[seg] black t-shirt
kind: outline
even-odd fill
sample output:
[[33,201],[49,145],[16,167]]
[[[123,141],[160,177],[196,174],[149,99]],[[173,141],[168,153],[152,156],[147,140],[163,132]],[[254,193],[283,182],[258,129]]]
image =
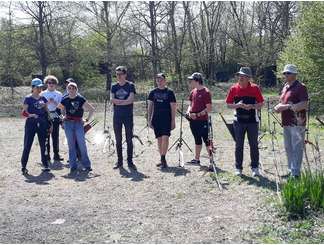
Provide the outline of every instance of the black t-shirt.
[[173,91],[172,90],[168,88],[162,89],[158,88],[154,89],[149,93],[148,100],[152,101],[154,104],[153,114],[153,118],[157,118],[170,117],[171,115],[171,107],[170,103],[175,103],[176,101],[175,95]]
[[65,108],[67,117],[68,116],[82,118],[84,113],[83,106],[86,101],[86,99],[82,96],[78,94],[77,95],[74,99],[73,97],[73,99],[68,96],[64,96],[61,102],[61,103]]
[[[131,93],[132,93],[136,94],[135,87],[135,86],[132,82],[128,82],[128,81],[122,86],[121,86],[117,83],[113,84],[111,88],[111,93],[112,93],[114,97],[113,98],[121,100],[127,100],[130,94]],[[114,105],[114,116],[129,116],[133,115],[133,102],[132,104],[126,105]]]

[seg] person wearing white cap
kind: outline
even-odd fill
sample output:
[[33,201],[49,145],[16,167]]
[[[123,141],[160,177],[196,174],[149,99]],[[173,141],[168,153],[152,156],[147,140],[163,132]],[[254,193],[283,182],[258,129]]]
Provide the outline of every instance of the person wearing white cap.
[[288,167],[291,177],[299,177],[303,156],[303,152],[305,136],[306,116],[306,112],[308,105],[308,94],[306,86],[304,84],[297,80],[297,67],[292,64],[287,64],[284,68],[283,73],[286,84],[283,88],[280,98],[280,103],[274,107],[274,111],[281,114],[282,122],[284,133],[284,142],[288,163]]
[[[95,110],[93,106],[82,96],[78,92],[78,88],[76,83],[71,82],[67,85],[68,95],[64,97],[58,107],[62,110],[62,114],[64,115],[64,123],[63,123],[66,136],[68,143],[69,152],[69,156],[70,174],[76,173],[77,169],[77,158],[76,141],[80,151],[81,157],[81,162],[87,172],[92,171],[91,164],[88,154],[85,139],[84,125],[84,121],[89,121],[93,114]],[[84,120],[83,118],[85,110],[89,112],[88,117]]]

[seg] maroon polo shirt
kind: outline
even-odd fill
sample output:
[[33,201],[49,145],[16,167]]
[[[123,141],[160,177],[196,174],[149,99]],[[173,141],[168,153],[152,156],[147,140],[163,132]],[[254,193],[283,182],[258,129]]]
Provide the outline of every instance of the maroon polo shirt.
[[[209,90],[205,87],[204,88],[199,90],[195,88],[195,89],[192,90],[190,94],[189,99],[191,102],[191,110],[190,112],[194,113],[198,113],[204,110],[205,109],[207,104],[211,104],[212,103],[211,94]],[[203,121],[208,120],[208,116],[206,113],[204,116],[198,117],[195,120]]]
[[[295,104],[304,101],[308,101],[308,94],[306,86],[302,83],[297,80],[290,86],[287,83],[284,87],[281,94],[280,98],[280,102],[284,104]],[[302,110],[302,111],[296,113],[290,109],[283,111],[281,114],[282,122],[283,126],[305,126],[306,124],[306,110]]]

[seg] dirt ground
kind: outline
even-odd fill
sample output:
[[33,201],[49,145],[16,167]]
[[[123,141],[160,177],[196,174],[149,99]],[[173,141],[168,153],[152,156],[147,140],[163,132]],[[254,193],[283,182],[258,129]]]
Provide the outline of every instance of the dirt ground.
[[[215,139],[217,150],[216,158],[219,169],[219,177],[224,188],[222,191],[216,186],[209,173],[202,167],[186,164],[184,168],[178,168],[177,152],[173,148],[167,156],[170,168],[166,171],[161,171],[156,165],[159,159],[155,143],[149,146],[147,139],[147,130],[139,134],[145,145],[145,152],[133,161],[138,167],[138,172],[130,171],[124,162],[125,169],[121,171],[112,169],[116,159],[115,155],[109,157],[102,152],[102,142],[96,142],[97,134],[102,134],[103,128],[102,112],[95,115],[101,121],[88,134],[88,149],[94,172],[87,174],[81,171],[74,178],[68,177],[69,169],[67,165],[67,147],[64,141],[64,132],[60,130],[61,152],[65,159],[62,163],[51,163],[52,173],[41,173],[39,148],[36,137],[29,159],[28,168],[31,176],[25,177],[20,174],[20,161],[23,144],[23,134],[24,120],[20,118],[0,118],[0,155],[2,167],[0,173],[0,243],[177,243],[249,243],[260,242],[255,238],[260,228],[265,224],[271,224],[277,217],[266,208],[268,198],[276,198],[274,176],[268,173],[262,178],[252,178],[249,166],[249,153],[246,147],[244,166],[244,177],[240,178],[233,175],[234,151],[234,144],[217,114],[213,114]],[[269,151],[261,155],[263,167],[274,173],[272,155]],[[193,142],[187,121],[183,123],[184,138],[192,148]],[[145,124],[144,117],[138,114],[134,120],[136,134]],[[172,134],[170,145],[179,137],[179,118],[177,118],[177,128]],[[192,160],[193,154],[183,145],[184,161]],[[285,163],[283,153],[276,152],[277,156]],[[149,130],[149,139],[154,142],[153,131]],[[203,158],[202,164],[207,166],[209,159]]]

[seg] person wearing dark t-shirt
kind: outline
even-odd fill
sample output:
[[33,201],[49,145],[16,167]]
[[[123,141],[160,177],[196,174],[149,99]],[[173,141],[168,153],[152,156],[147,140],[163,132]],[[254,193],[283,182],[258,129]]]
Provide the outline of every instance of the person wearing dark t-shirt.
[[[212,109],[212,103],[211,94],[209,90],[203,84],[203,77],[201,73],[196,72],[187,78],[190,82],[190,86],[193,88],[190,94],[189,98],[190,104],[187,110],[187,115],[191,118],[190,123],[190,128],[194,138],[195,142],[195,158],[190,162],[193,164],[200,164],[200,155],[202,148],[203,140],[207,148],[208,146],[208,113],[210,113]],[[209,166],[209,169],[212,170],[212,166]]]
[[51,132],[52,129],[49,118],[47,104],[48,102],[46,98],[40,95],[42,91],[43,84],[42,80],[36,78],[32,80],[32,93],[25,97],[23,104],[23,109],[22,114],[26,119],[25,128],[24,143],[24,147],[22,156],[21,161],[22,169],[22,174],[27,175],[28,171],[26,167],[28,161],[29,155],[33,142],[35,134],[37,134],[41,153],[41,160],[44,167],[43,171],[50,171],[47,158],[45,154],[46,147],[45,146],[46,138],[49,130]]
[[161,162],[156,166],[160,166],[163,168],[167,168],[166,154],[168,149],[169,142],[169,138],[171,134],[171,130],[175,129],[176,100],[174,92],[166,86],[167,82],[164,73],[160,73],[156,75],[156,82],[158,87],[150,91],[148,98],[148,120],[150,124],[150,127],[154,129],[155,136],[157,139],[158,147],[161,159]]
[[282,91],[280,98],[280,103],[276,105],[274,109],[276,113],[281,113],[282,122],[284,133],[284,142],[288,163],[289,174],[294,177],[300,176],[300,171],[302,163],[305,137],[306,116],[306,112],[308,105],[308,94],[306,86],[302,83],[297,80],[297,66],[289,64],[284,67],[283,75],[286,83]]
[[250,67],[241,67],[239,72],[235,73],[238,75],[238,82],[231,87],[226,98],[226,102],[229,108],[235,109],[234,120],[235,144],[235,166],[236,168],[235,175],[242,175],[243,165],[243,154],[245,133],[247,133],[248,140],[250,148],[251,167],[253,176],[259,176],[259,160],[258,137],[258,125],[259,119],[256,112],[263,106],[264,100],[259,87],[255,84],[251,82],[252,74]]
[[[86,171],[92,171],[91,164],[88,156],[86,144],[85,139],[84,126],[84,122],[89,121],[92,116],[94,112],[94,107],[88,103],[86,99],[77,92],[78,90],[77,84],[70,82],[67,87],[68,95],[64,96],[59,106],[64,116],[63,125],[68,143],[69,152],[69,156],[70,174],[76,173],[77,169],[77,156],[76,141],[81,155],[81,162],[84,167]],[[89,111],[88,117],[84,120],[83,118],[85,110]]]
[[116,143],[117,156],[118,160],[114,169],[120,168],[123,166],[122,143],[122,128],[124,124],[126,137],[127,147],[127,157],[128,167],[136,171],[136,167],[133,161],[133,144],[132,140],[133,136],[133,105],[135,93],[135,86],[133,83],[126,80],[127,72],[126,67],[122,66],[118,66],[116,69],[117,82],[111,88],[111,101],[113,105],[113,125]]

